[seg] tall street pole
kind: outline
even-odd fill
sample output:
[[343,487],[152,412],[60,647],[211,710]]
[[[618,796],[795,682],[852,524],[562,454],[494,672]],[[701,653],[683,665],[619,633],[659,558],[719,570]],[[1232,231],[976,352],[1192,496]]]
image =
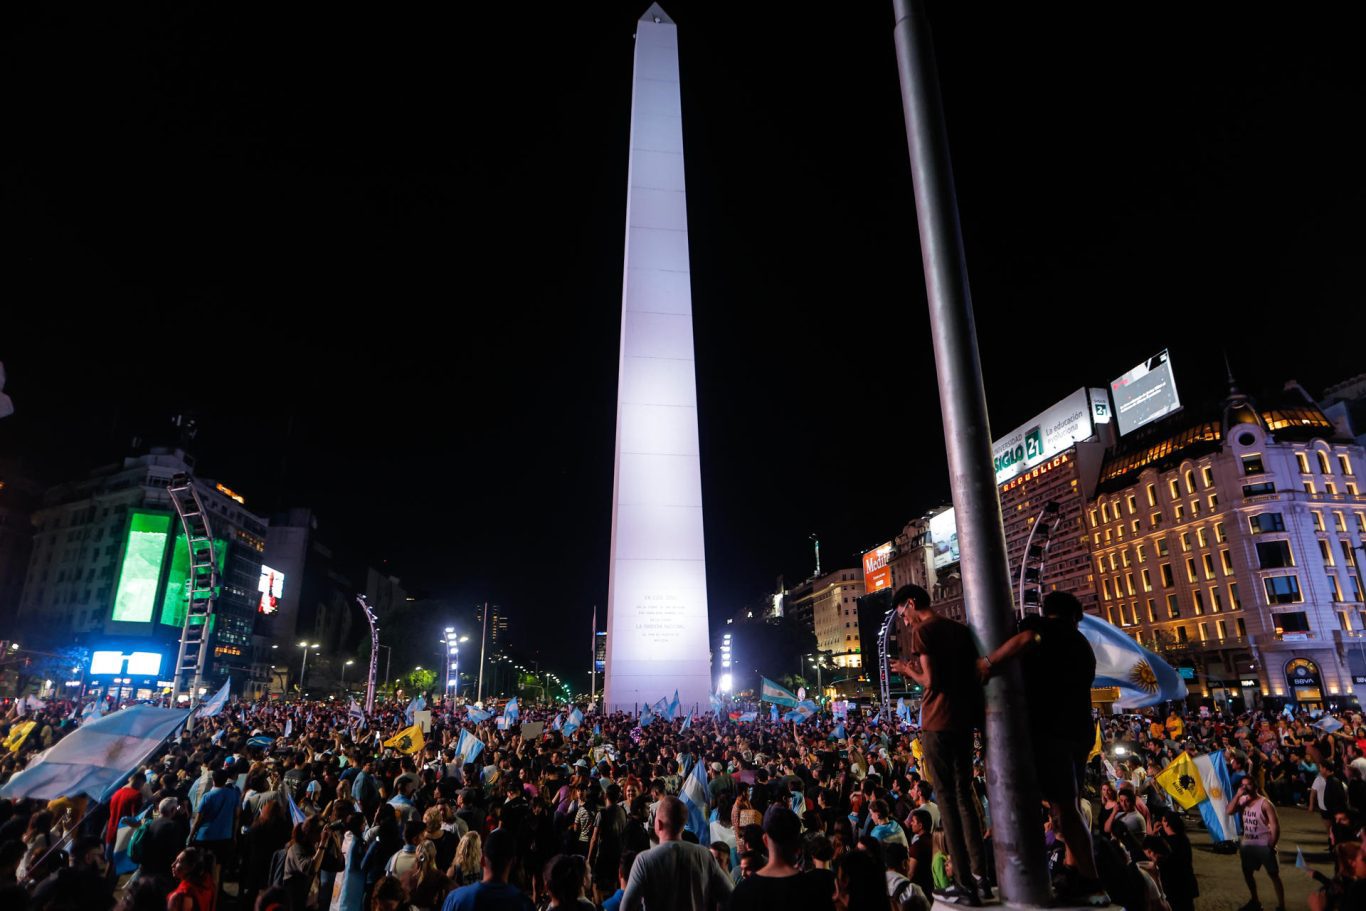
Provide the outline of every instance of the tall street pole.
[[476,702],[482,703],[485,660],[485,648],[487,637],[489,605],[487,601],[484,604],[483,609],[480,657],[480,663],[477,687],[477,697]]
[[590,641],[590,708],[595,705],[596,693],[596,639],[597,635],[596,624],[596,605],[594,605],[592,615],[592,625]]
[[[1012,631],[1013,610],[1005,538],[993,461],[989,423],[942,103],[924,0],[893,0],[895,41],[948,462],[960,546],[965,608],[971,627],[986,650],[995,649]],[[986,714],[987,778],[998,881],[1005,902],[1043,907],[1052,901],[1038,810],[1040,802],[1018,666],[1011,662],[988,684]]]

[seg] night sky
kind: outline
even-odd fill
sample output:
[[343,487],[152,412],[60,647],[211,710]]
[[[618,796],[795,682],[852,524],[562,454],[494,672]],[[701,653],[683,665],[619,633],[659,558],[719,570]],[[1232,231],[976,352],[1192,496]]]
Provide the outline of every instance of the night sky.
[[[0,344],[18,414],[0,422],[0,459],[21,459],[28,474],[55,483],[124,454],[132,436],[164,437],[170,414],[194,411],[200,472],[237,488],[263,514],[287,504],[314,507],[326,538],[372,556],[414,588],[464,605],[488,599],[508,608],[515,640],[551,665],[568,617],[576,634],[606,601],[633,25],[647,2],[322,11],[209,3],[10,8],[0,39],[5,142],[0,150],[5,275]],[[1354,26],[1331,18],[1192,13],[1187,7],[1100,10],[934,3],[933,19],[993,426],[999,436],[1082,385],[1102,385],[1167,346],[1186,402],[1222,395],[1225,350],[1243,385],[1257,392],[1296,378],[1312,392],[1363,371],[1361,100],[1366,94]],[[821,534],[825,567],[843,566],[949,496],[888,3],[820,7],[675,2],[664,5],[679,25],[710,598],[714,618],[812,569],[808,534]]]

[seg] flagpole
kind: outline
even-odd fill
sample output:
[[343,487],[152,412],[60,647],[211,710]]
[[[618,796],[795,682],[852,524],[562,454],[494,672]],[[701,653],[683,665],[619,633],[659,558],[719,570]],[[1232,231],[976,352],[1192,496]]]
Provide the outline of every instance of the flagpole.
[[590,708],[595,705],[596,697],[596,605],[593,605],[592,626],[590,641]]

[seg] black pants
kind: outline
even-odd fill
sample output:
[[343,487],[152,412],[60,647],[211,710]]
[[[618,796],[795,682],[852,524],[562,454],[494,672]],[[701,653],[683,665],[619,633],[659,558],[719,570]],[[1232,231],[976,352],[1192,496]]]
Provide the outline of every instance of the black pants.
[[922,731],[919,736],[926,766],[931,779],[954,869],[954,878],[961,886],[978,891],[972,875],[981,876],[986,874],[985,855],[979,805],[972,786],[973,776],[972,764],[973,732],[938,732]]

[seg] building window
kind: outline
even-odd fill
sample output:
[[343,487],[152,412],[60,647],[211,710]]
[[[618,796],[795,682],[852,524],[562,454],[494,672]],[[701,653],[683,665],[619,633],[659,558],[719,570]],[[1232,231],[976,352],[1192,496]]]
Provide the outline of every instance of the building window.
[[1194,471],[1189,469],[1184,472],[1184,477],[1187,493],[1196,493],[1195,475]]
[[1125,578],[1127,594],[1132,597],[1136,594],[1133,575],[1132,573],[1126,573]]
[[1338,454],[1337,457],[1342,475],[1349,476],[1354,475],[1353,467],[1347,454]]
[[1297,603],[1303,600],[1299,585],[1297,576],[1293,575],[1266,577],[1264,581],[1268,603],[1273,604]]
[[1243,618],[1236,618],[1236,624],[1237,634],[1239,638],[1246,638],[1246,631],[1245,622]]
[[1193,603],[1194,613],[1198,616],[1203,615],[1205,612],[1203,593],[1199,589],[1193,591]]
[[1181,617],[1177,595],[1174,594],[1168,594],[1167,599],[1168,619]]
[[1135,544],[1135,556],[1136,562],[1141,563],[1145,562],[1145,547],[1141,544]]
[[1109,569],[1113,572],[1118,570],[1117,561],[1115,552],[1111,552],[1108,556]]
[[1101,518],[1103,522],[1108,522],[1110,519],[1108,503],[1102,501],[1100,508]]
[[1333,511],[1336,531],[1343,532],[1347,531],[1347,527],[1344,513],[1341,511]]
[[1178,642],[1183,644],[1188,642],[1188,636],[1186,627],[1181,626],[1176,628],[1177,638]]
[[1097,512],[1094,508],[1088,511],[1088,515],[1091,527],[1096,527],[1098,523],[1097,522]]
[[1169,481],[1169,491],[1171,500],[1178,500],[1180,497],[1179,481],[1174,478]]
[[1166,539],[1164,537],[1156,539],[1155,545],[1157,554],[1160,556],[1168,556],[1168,548]]
[[1210,466],[1203,466],[1201,470],[1203,486],[1208,488],[1213,486],[1212,471]]
[[1271,569],[1291,567],[1295,565],[1289,543],[1283,540],[1264,542],[1257,542],[1255,546],[1261,569]]
[[1350,631],[1352,630],[1348,611],[1337,611],[1337,613],[1341,630]]
[[1233,582],[1228,584],[1230,608],[1234,611],[1238,611],[1242,609],[1239,591],[1239,587],[1237,582]]
[[1150,598],[1146,600],[1146,607],[1148,619],[1150,623],[1157,622],[1155,604],[1155,600]]
[[1126,548],[1121,553],[1121,565],[1126,568],[1130,567],[1131,563],[1129,554],[1131,552]]
[[1180,520],[1184,518],[1185,514],[1185,510],[1184,505],[1180,502],[1176,502],[1173,507],[1175,519]]
[[1227,630],[1226,621],[1222,619],[1216,620],[1216,634],[1218,639],[1222,641],[1227,638]]
[[1146,568],[1141,569],[1141,580],[1144,592],[1152,592],[1152,584],[1149,570]]
[[1108,578],[1102,578],[1102,589],[1103,599],[1107,601],[1111,600],[1111,592]]
[[1161,524],[1162,516],[1160,512],[1153,512],[1150,516],[1150,528],[1156,528]]
[[1349,566],[1356,566],[1355,554],[1350,540],[1343,538],[1340,542],[1344,557],[1344,562]]
[[1325,565],[1330,567],[1334,565],[1334,559],[1331,546],[1326,538],[1317,540],[1320,548],[1323,561]]
[[1205,527],[1201,527],[1196,530],[1196,537],[1197,543],[1200,548],[1206,548],[1208,545]]
[[1342,601],[1342,592],[1337,577],[1333,572],[1326,575],[1326,580],[1330,596],[1330,600],[1335,603]]
[[1285,526],[1283,514],[1279,512],[1256,513],[1248,518],[1252,534],[1261,534],[1271,532],[1285,532]]
[[1189,532],[1182,532],[1179,537],[1182,552],[1189,552],[1191,548],[1191,540]]
[[1141,530],[1141,521],[1137,519],[1133,519],[1131,523],[1131,531],[1135,536],[1139,534]]
[[1296,456],[1300,474],[1310,474],[1310,469],[1306,453],[1297,451]]
[[1273,619],[1278,637],[1287,633],[1307,633],[1310,629],[1306,614],[1302,612],[1273,613]]
[[1242,463],[1245,476],[1265,473],[1264,466],[1260,454],[1255,455],[1247,455],[1242,457]]
[[1222,597],[1218,586],[1212,586],[1209,590],[1212,609],[1213,613],[1218,613],[1223,610]]
[[1264,482],[1259,484],[1243,485],[1243,494],[1245,498],[1273,494],[1277,491],[1274,482]]
[[1315,496],[1317,492],[1314,482],[1311,480],[1307,480],[1303,482],[1304,492],[1308,495]]
[[1226,549],[1222,549],[1220,553],[1222,569],[1225,576],[1232,575],[1234,571],[1231,556],[1230,550]]
[[1205,621],[1198,624],[1198,633],[1200,641],[1204,642],[1208,641],[1208,625]]
[[1224,525],[1222,522],[1216,522],[1214,526],[1215,536],[1216,543],[1223,543],[1227,541]]
[[1326,531],[1325,527],[1322,512],[1317,510],[1311,510],[1311,514],[1313,518],[1314,527],[1316,531]]
[[1319,464],[1320,473],[1327,475],[1332,473],[1330,463],[1327,454],[1321,450],[1316,452]]
[[1198,579],[1198,575],[1196,562],[1194,558],[1187,558],[1186,563],[1188,582],[1195,583]]
[[1130,493],[1126,498],[1126,504],[1128,513],[1131,515],[1135,514],[1137,510],[1137,497]]
[[1107,622],[1115,626],[1115,620],[1112,607],[1107,605],[1105,608]]
[[1160,565],[1160,574],[1163,588],[1170,588],[1174,583],[1174,578],[1170,563],[1164,563]]
[[1157,501],[1156,488],[1154,484],[1148,484],[1146,487],[1146,494],[1149,507],[1155,506]]
[[1335,483],[1330,481],[1325,481],[1325,492],[1330,497],[1337,497],[1337,491]]
[[1218,493],[1212,493],[1207,498],[1209,508],[1211,512],[1216,511],[1218,507]]
[[1352,600],[1354,602],[1362,603],[1362,592],[1359,580],[1355,575],[1348,576]]
[[1202,557],[1205,579],[1208,580],[1215,578],[1215,571],[1212,554],[1204,553]]

